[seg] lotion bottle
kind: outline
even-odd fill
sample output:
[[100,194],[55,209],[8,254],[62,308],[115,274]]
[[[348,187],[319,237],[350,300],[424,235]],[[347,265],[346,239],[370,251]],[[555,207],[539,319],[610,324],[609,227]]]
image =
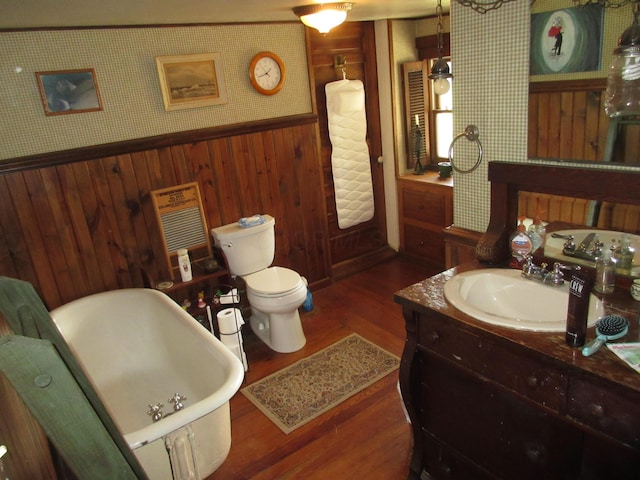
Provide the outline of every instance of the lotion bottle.
[[180,271],[181,278],[183,282],[187,282],[192,280],[192,273],[191,264],[188,253],[188,249],[181,249],[177,250],[178,259],[178,263]]
[[533,248],[533,244],[531,238],[527,234],[524,222],[525,217],[519,217],[520,222],[510,240],[510,247],[512,258],[510,265],[513,268],[521,268],[524,261],[524,257],[532,252]]

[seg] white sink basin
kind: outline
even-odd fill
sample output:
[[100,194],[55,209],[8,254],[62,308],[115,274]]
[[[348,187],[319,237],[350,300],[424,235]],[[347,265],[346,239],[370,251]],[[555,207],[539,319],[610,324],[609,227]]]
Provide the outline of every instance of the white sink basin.
[[[565,330],[568,304],[568,281],[562,286],[547,286],[532,280],[522,278],[520,270],[508,269],[481,269],[458,274],[444,284],[444,294],[447,301],[457,309],[479,320],[492,324],[515,329],[544,332],[559,332]],[[589,310],[588,325],[591,326],[604,314],[603,303],[596,297],[591,294]]]

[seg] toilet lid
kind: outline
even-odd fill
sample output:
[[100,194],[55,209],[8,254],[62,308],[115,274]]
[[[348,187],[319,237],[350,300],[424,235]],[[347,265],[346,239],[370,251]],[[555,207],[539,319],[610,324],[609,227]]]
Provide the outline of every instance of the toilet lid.
[[271,267],[266,269],[259,271],[244,277],[247,287],[251,289],[256,293],[265,295],[285,293],[299,286],[301,279],[300,275],[295,271],[282,267]]

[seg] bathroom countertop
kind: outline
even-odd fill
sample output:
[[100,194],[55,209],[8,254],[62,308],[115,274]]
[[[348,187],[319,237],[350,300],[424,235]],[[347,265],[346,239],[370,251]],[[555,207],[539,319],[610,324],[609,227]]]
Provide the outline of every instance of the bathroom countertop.
[[[409,286],[395,293],[394,300],[404,308],[422,313],[434,313],[459,321],[459,327],[471,330],[480,330],[490,333],[502,341],[511,342],[518,344],[553,361],[558,362],[573,369],[577,369],[620,384],[640,393],[640,375],[627,365],[606,347],[602,347],[597,353],[590,357],[584,357],[579,348],[572,348],[565,344],[565,332],[541,332],[521,331],[493,325],[477,320],[461,312],[449,304],[444,297],[443,289],[445,282],[458,273],[489,266],[476,262],[452,268]],[[629,321],[629,333],[618,342],[640,342],[640,329],[638,323],[640,308],[640,302],[634,301],[627,290],[617,286],[615,293],[604,296],[605,309],[606,313],[616,313],[625,316]],[[587,333],[587,342],[595,337],[595,330],[592,326]]]

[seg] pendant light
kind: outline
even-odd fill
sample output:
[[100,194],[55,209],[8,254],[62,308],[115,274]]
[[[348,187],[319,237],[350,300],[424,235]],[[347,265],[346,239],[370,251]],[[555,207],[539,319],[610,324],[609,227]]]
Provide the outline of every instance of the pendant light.
[[605,111],[608,116],[613,117],[628,115],[640,115],[640,27],[637,22],[640,11],[640,4],[636,1],[633,7],[634,18],[631,26],[623,32],[618,41],[618,46],[614,51],[607,81],[607,87],[605,95]]
[[449,66],[447,61],[443,59],[443,36],[442,9],[441,0],[438,0],[436,8],[436,13],[438,17],[437,32],[437,40],[438,58],[431,68],[431,72],[428,76],[429,79],[434,80],[434,92],[438,95],[446,94],[450,88],[449,79],[453,77],[450,71]]

